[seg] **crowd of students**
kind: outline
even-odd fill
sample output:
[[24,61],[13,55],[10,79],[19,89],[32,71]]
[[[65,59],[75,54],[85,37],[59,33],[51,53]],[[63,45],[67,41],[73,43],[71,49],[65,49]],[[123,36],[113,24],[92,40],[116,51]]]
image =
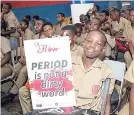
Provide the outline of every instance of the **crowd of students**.
[[[16,95],[19,94],[19,98],[22,109],[24,115],[27,113],[32,111],[32,103],[30,93],[30,88],[29,84],[27,80],[28,78],[26,62],[24,50],[23,45],[24,47],[23,41],[26,40],[42,39],[63,36],[69,36],[70,42],[70,50],[72,58],[73,71],[74,81],[74,85],[76,97],[77,108],[83,108],[83,114],[90,114],[92,112],[98,115],[100,114],[102,101],[101,97],[102,89],[102,84],[107,78],[111,79],[109,91],[107,97],[106,107],[105,111],[105,115],[110,115],[111,104],[110,103],[111,97],[115,84],[115,80],[114,75],[110,67],[105,64],[103,61],[104,60],[114,59],[114,55],[116,55],[118,61],[123,61],[126,63],[128,71],[127,72],[124,79],[130,83],[134,84],[134,61],[132,61],[134,57],[134,9],[128,9],[124,11],[124,15],[122,15],[119,9],[112,7],[107,10],[104,10],[99,13],[99,6],[95,5],[93,9],[89,9],[86,15],[82,14],[80,16],[80,23],[72,24],[70,19],[66,19],[64,13],[57,13],[57,19],[58,23],[55,27],[51,22],[47,22],[45,19],[41,19],[38,15],[32,16],[32,25],[31,22],[31,16],[27,15],[19,22],[18,20],[12,11],[12,6],[9,2],[2,5],[1,14],[1,78],[10,76],[14,71],[17,77],[16,82],[17,86],[18,84],[19,90],[15,85],[11,88],[9,96],[7,101],[13,100]],[[130,105],[129,109],[127,113],[123,113],[123,108],[119,113],[119,115],[134,115],[134,107],[133,109],[134,101],[134,94],[131,92],[134,92],[134,85],[132,85],[130,96]],[[19,58],[14,68],[12,68],[10,51],[15,49],[18,49],[18,56]],[[119,52],[115,54],[115,49]],[[2,100],[3,102],[6,100]]]

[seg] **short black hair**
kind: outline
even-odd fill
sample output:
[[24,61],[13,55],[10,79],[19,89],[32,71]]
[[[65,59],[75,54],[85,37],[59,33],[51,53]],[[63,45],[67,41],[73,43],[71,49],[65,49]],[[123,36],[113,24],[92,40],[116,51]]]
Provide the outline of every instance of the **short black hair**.
[[115,8],[110,12],[116,12],[120,14],[121,14],[120,10],[116,8]]
[[76,34],[76,28],[72,25],[68,25],[64,26],[61,30],[69,30],[73,36]]
[[29,24],[29,21],[24,19],[20,21],[24,22],[26,24],[28,28]]
[[59,14],[63,17],[65,17],[65,14],[60,12],[61,13],[57,13]]
[[101,13],[103,13],[107,16],[109,16],[109,12],[106,10],[102,10]]
[[47,22],[43,24],[43,27],[47,25],[51,26],[53,29],[53,24],[51,22]]
[[35,18],[33,19],[38,20],[39,18],[39,16],[37,15],[35,15],[31,18]]
[[82,26],[81,23],[78,23],[74,24],[74,26],[76,29],[79,28],[82,30]]
[[88,17],[88,20],[90,20],[90,15],[87,14],[84,16]]
[[101,10],[99,9],[101,8],[97,5],[94,6],[97,8],[97,11]]
[[31,20],[31,16],[29,15],[27,15],[24,17],[30,21]]
[[5,3],[5,5],[7,5],[9,9],[12,9],[12,7],[11,3]]

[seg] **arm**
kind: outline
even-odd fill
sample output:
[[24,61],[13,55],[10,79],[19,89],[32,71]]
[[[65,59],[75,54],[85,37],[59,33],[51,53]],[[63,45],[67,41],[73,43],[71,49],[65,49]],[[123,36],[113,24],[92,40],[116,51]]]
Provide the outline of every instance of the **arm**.
[[1,59],[1,67],[7,63],[10,59],[11,57],[10,52],[8,52],[3,56],[5,57]]
[[111,95],[109,93],[107,96],[106,104],[105,115],[110,115],[110,111],[111,107],[110,103]]
[[133,84],[131,89],[130,96],[130,115],[134,115],[134,107],[133,109],[134,103],[134,84]]
[[134,47],[132,43],[133,42],[129,42],[129,49],[131,53],[133,60],[134,58]]
[[15,27],[11,27],[11,29],[5,32],[3,30],[2,34],[4,35],[8,35],[12,33],[15,33],[16,30]]

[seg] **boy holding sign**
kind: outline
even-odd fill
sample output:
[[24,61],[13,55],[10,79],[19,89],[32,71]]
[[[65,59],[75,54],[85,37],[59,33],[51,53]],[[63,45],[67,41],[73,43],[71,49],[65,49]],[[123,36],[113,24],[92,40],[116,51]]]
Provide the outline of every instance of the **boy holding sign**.
[[107,97],[105,113],[105,115],[110,115],[110,101],[111,95],[113,91],[114,87],[114,76],[112,70],[105,64],[99,58],[99,56],[105,48],[106,42],[106,38],[104,34],[100,31],[91,31],[87,36],[85,41],[83,45],[84,51],[84,55],[81,57],[74,57],[72,61],[73,65],[73,69],[74,85],[75,90],[77,107],[83,109],[83,114],[88,114],[95,113],[98,115],[100,114],[101,110],[102,103],[102,99],[101,94],[103,93],[102,89],[103,82],[108,78],[110,78],[111,79],[109,91]]

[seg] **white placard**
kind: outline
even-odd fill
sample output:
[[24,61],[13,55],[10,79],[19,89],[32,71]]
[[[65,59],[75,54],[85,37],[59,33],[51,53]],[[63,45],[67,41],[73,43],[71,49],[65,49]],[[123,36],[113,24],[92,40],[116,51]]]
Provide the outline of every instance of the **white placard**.
[[69,37],[62,37],[58,38],[49,38],[34,40],[28,40],[24,41],[24,45],[26,58],[30,88],[31,95],[32,101],[33,110],[49,108],[66,107],[76,106],[75,95],[73,83],[72,63],[71,60],[70,48]]
[[80,23],[79,16],[82,14],[86,14],[88,10],[93,8],[94,4],[95,3],[90,3],[86,4],[71,4],[71,8],[72,22],[73,24],[78,23]]

